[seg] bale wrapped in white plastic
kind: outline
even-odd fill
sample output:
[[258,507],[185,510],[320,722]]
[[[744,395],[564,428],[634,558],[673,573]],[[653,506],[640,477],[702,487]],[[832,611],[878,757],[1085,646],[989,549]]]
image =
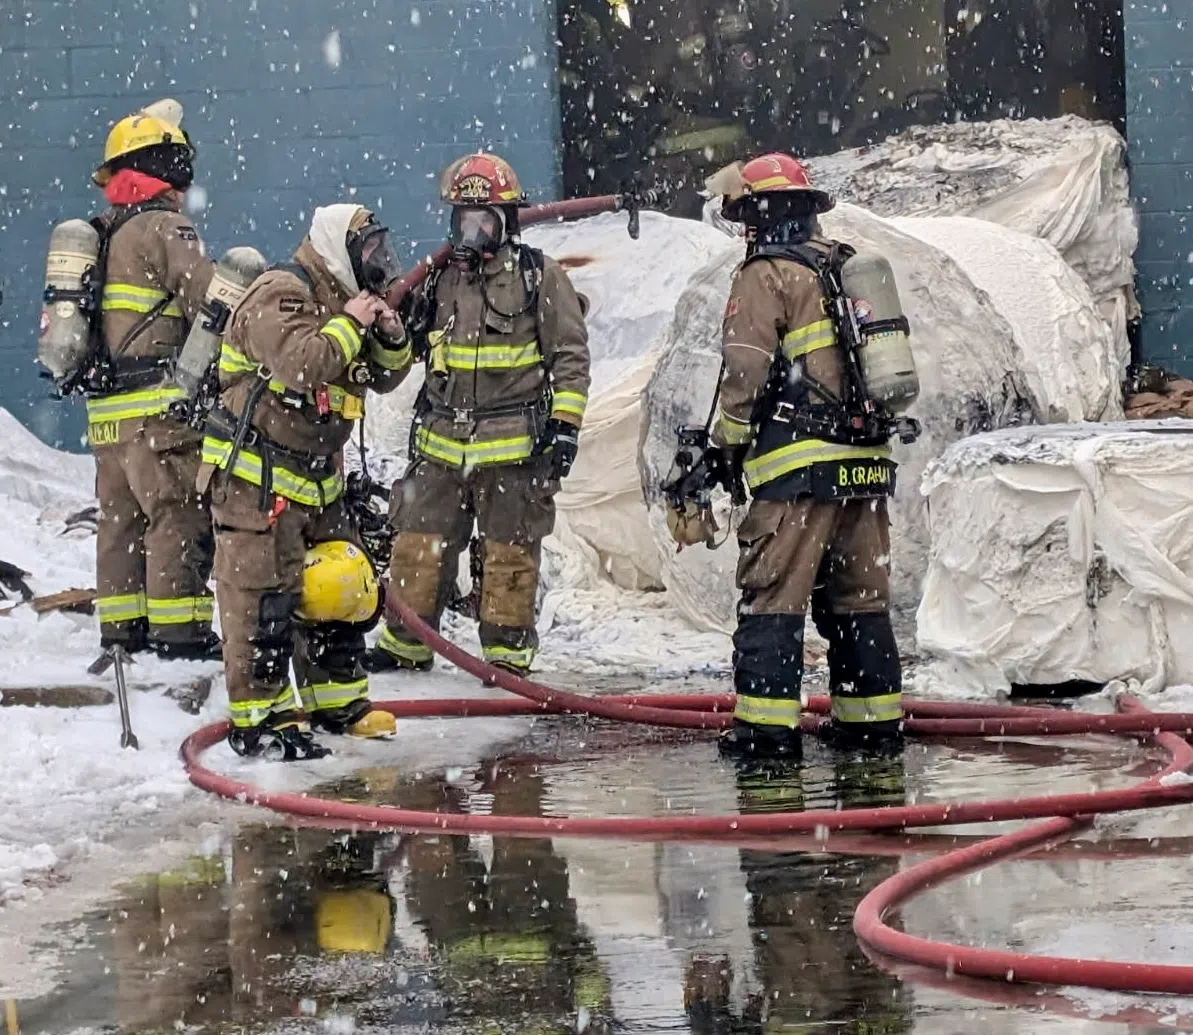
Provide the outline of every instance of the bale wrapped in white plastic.
[[[977,220],[950,220],[951,228],[936,227],[938,220],[884,220],[854,206],[840,205],[821,219],[827,235],[888,257],[911,328],[911,340],[921,384],[920,396],[907,413],[921,421],[925,431],[914,445],[893,444],[899,467],[893,508],[893,594],[898,608],[915,607],[927,560],[928,528],[918,482],[926,463],[962,436],[999,427],[1061,419],[1098,419],[1122,415],[1112,337],[1098,315],[1088,290],[1048,244]],[[660,550],[663,580],[685,617],[703,627],[727,630],[733,625],[735,549],[732,540],[715,552],[696,546],[677,555],[667,530],[659,489],[675,450],[674,428],[681,423],[702,423],[709,409],[720,360],[720,325],[732,272],[744,252],[737,242],[696,276],[680,301],[674,324],[645,397],[640,459],[652,530]],[[1015,266],[1015,276],[1000,284],[985,256]],[[1020,291],[1019,272],[1046,285],[1038,292]],[[983,258],[983,267],[970,276],[971,248]]]
[[1057,684],[1079,679],[1102,683],[1115,679],[1153,680],[1153,686],[1193,682],[1193,422],[1177,420],[1012,429],[976,436],[956,444],[928,468],[922,485],[931,513],[932,548],[918,618],[919,647],[932,661],[922,678],[955,691],[989,695],[1019,684]]

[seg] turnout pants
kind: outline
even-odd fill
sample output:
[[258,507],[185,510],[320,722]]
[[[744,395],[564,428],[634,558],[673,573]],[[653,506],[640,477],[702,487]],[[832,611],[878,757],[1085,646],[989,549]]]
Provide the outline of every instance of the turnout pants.
[[216,537],[215,571],[231,722],[238,727],[253,727],[274,715],[296,711],[295,693],[288,676],[293,662],[299,700],[308,713],[342,708],[368,697],[367,677],[360,663],[365,648],[363,626],[340,623],[300,623],[294,614],[300,601],[305,550],[314,543],[341,539],[360,544],[341,500],[319,509],[290,502],[275,517],[260,510],[261,489],[220,471],[212,480],[212,508]]
[[853,499],[824,502],[803,498],[795,501],[754,500],[738,534],[740,551],[736,583],[741,592],[734,643],[735,719],[754,726],[795,728],[799,724],[805,619],[810,603],[814,622],[827,642],[833,718],[837,724],[861,733],[897,731],[901,718],[901,669],[889,615],[889,522],[886,499]]
[[[538,648],[535,609],[541,557],[541,540],[553,530],[558,481],[550,478],[547,462],[538,458],[521,464],[484,466],[465,470],[452,468],[418,457],[392,492],[391,521],[397,533],[392,551],[390,575],[392,585],[417,614],[436,628],[454,587],[460,553],[468,545],[475,522],[480,538],[483,567],[480,597],[480,638],[485,660],[528,669]],[[377,645],[404,662],[421,663],[431,661],[432,653],[391,616]]]
[[98,609],[102,639],[134,648],[142,646],[147,632],[151,641],[180,645],[204,642],[210,633],[214,602],[207,585],[212,569],[213,539],[208,505],[195,486],[201,456],[198,442],[155,449],[153,437],[143,428],[126,442],[95,447],[96,490],[100,511],[97,540]]

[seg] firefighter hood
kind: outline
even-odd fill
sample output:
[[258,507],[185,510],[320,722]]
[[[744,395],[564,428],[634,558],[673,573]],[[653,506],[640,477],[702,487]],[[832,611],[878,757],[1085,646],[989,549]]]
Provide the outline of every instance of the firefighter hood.
[[315,208],[309,235],[312,245],[336,281],[341,284],[351,297],[357,295],[362,290],[356,279],[347,245],[347,240],[350,227],[358,213],[363,211],[361,206],[344,203]]

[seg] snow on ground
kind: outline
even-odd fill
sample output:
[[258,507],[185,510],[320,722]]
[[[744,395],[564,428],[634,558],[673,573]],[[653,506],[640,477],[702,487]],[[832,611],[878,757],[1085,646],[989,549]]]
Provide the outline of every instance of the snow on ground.
[[[0,710],[5,747],[0,760],[0,946],[0,993],[32,995],[51,981],[53,956],[38,945],[46,924],[70,918],[104,897],[114,882],[130,872],[178,857],[222,824],[260,817],[259,812],[213,798],[190,786],[176,752],[191,731],[224,717],[226,700],[219,665],[136,658],[128,670],[131,718],[141,750],[122,750],[116,703],[86,708],[6,707]],[[538,667],[544,678],[566,671],[577,686],[611,668],[645,682],[654,674],[673,676],[691,670],[724,671],[730,648],[726,638],[692,632],[667,607],[663,593],[623,593],[599,577],[583,556],[555,542],[549,546],[542,615],[543,655]],[[41,444],[10,415],[0,410],[0,499],[6,518],[0,557],[31,572],[30,585],[36,594],[94,586],[94,536],[80,529],[63,536],[64,518],[93,503],[91,457],[63,454]],[[524,733],[531,719],[407,721],[393,743],[334,742],[335,756],[319,763],[284,767],[239,759],[222,743],[204,759],[210,767],[273,790],[300,790],[379,762],[417,771],[467,764]],[[59,612],[38,616],[22,605],[0,619],[0,687],[95,686],[114,692],[114,676],[90,677],[85,670],[99,650],[96,618]],[[434,673],[374,678],[375,697],[503,696],[441,661]],[[199,715],[186,714],[163,690],[205,674],[215,677],[212,695]],[[475,629],[449,615],[445,631],[463,645],[476,650]]]

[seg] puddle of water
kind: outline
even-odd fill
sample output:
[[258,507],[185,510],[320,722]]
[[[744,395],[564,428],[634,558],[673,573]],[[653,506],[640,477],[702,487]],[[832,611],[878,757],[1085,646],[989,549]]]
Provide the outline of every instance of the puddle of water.
[[[1153,1027],[1076,1020],[1041,1011],[1029,993],[1008,1004],[992,1004],[901,981],[868,961],[851,932],[852,913],[865,892],[909,862],[897,855],[847,856],[762,843],[744,847],[368,833],[353,835],[261,824],[240,829],[226,839],[220,854],[131,881],[110,906],[61,931],[66,980],[51,996],[11,1003],[11,1033],[58,1035],[88,1030],[129,1032],[419,1032],[431,1035],[521,1035],[689,1032],[693,1035],[1040,1033],[1146,1033]],[[545,718],[504,758],[417,774],[378,766],[317,790],[324,795],[420,808],[495,814],[649,814],[851,807],[1082,789],[1127,783],[1155,763],[1127,742],[911,745],[901,760],[858,763],[812,748],[801,765],[741,771],[719,757],[708,738]],[[1066,936],[1101,943],[1114,955],[1116,931],[1137,930],[1161,887],[1166,943],[1184,949],[1178,928],[1193,906],[1180,858],[1109,863],[1058,856],[1007,865],[912,902],[897,923],[910,931],[982,944],[1071,952]],[[1085,1002],[1110,1013],[1133,1003]]]

